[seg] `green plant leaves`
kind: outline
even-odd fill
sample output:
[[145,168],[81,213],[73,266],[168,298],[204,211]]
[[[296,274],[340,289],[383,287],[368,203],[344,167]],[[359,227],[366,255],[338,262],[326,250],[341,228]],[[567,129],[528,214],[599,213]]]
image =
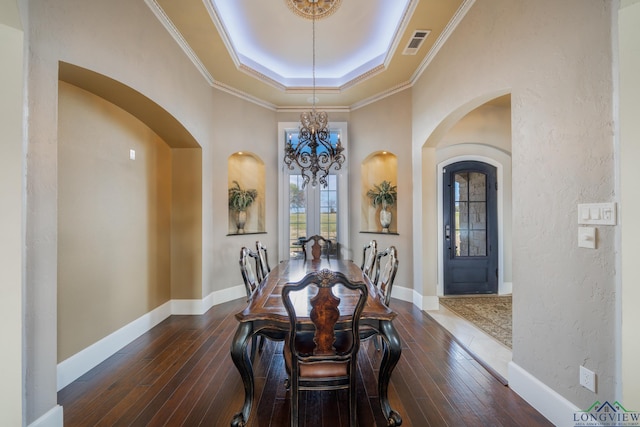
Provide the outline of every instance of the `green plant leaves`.
[[395,203],[397,199],[397,186],[393,186],[390,181],[385,180],[378,184],[374,184],[373,188],[368,191],[367,195],[371,200],[373,206],[376,207],[380,205],[384,207],[392,207]]
[[233,186],[229,188],[229,208],[233,211],[244,211],[248,209],[257,197],[257,190],[253,189],[243,190],[240,186],[238,182],[234,180],[233,182]]

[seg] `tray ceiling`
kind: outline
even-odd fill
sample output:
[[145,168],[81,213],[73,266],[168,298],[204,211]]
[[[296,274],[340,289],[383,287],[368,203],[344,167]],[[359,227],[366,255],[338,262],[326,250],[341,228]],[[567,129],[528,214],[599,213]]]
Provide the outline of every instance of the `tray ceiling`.
[[[308,108],[312,100],[313,22],[294,9],[302,7],[311,0],[180,0],[146,0],[147,4],[211,85],[276,110]],[[334,10],[315,22],[316,50],[315,54],[316,106],[333,109],[352,109],[411,86],[472,4],[473,0],[344,0],[335,2]],[[402,54],[417,30],[428,34],[413,55]],[[331,1],[317,0],[331,6]]]

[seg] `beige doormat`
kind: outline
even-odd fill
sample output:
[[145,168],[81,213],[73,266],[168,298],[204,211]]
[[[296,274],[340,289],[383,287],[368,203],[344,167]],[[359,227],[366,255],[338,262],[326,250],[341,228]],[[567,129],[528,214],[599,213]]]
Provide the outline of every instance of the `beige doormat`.
[[469,321],[482,330],[509,348],[512,348],[512,300],[510,295],[508,296],[474,296],[442,297],[438,299],[441,304],[461,317]]

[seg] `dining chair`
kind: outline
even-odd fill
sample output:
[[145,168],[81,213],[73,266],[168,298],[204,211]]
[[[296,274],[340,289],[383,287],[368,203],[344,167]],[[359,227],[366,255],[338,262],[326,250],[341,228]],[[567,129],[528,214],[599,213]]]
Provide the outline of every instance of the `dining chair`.
[[[386,249],[376,254],[376,260],[375,277],[373,282],[379,290],[379,291],[383,296],[385,305],[389,307],[392,289],[398,268],[398,263],[397,250],[395,246],[391,246]],[[382,259],[387,257],[386,262],[382,267]]]
[[268,274],[271,270],[268,260],[268,255],[266,246],[263,245],[261,241],[256,241],[256,251],[259,257],[261,274],[264,279]]
[[377,252],[377,240],[371,240],[368,244],[364,245],[363,252],[363,259],[362,263],[361,268],[364,274],[371,278],[373,277],[372,273],[375,265]]
[[299,241],[300,242],[304,258],[306,261],[307,257],[307,245],[312,242],[311,249],[312,261],[319,261],[321,258],[323,249],[326,255],[328,261],[331,252],[332,246],[332,242],[331,240],[319,235],[315,235]]
[[[282,289],[282,299],[288,315],[290,324],[288,337],[285,342],[283,353],[287,372],[289,376],[290,398],[290,426],[298,426],[299,400],[299,392],[305,390],[326,390],[347,389],[349,396],[349,414],[350,426],[357,426],[356,391],[357,357],[360,343],[359,334],[359,320],[368,295],[367,285],[363,282],[352,282],[342,273],[325,269],[305,275],[301,281],[287,284]],[[299,324],[291,293],[296,292],[295,299],[304,294],[310,308],[310,323]],[[341,313],[339,305],[341,301],[347,301]],[[316,288],[307,293],[295,291],[305,290],[309,287]],[[340,288],[339,297],[334,293],[334,288]]]
[[[373,282],[382,296],[384,304],[389,307],[393,284],[394,283],[398,267],[398,263],[397,250],[395,246],[391,246],[383,251],[377,253],[375,257],[376,258],[375,275]],[[379,338],[377,334],[373,337],[376,350],[380,350]],[[383,257],[387,259],[383,267],[381,264]]]
[[[260,258],[257,252],[252,251],[246,247],[242,247],[240,251],[239,265],[245,288],[248,301],[258,287],[263,278],[261,274]],[[256,350],[259,345],[259,349],[262,350],[264,343],[264,337],[260,336],[260,342],[258,343],[259,335],[254,335],[252,338],[251,351],[251,360],[255,359]],[[253,262],[255,262],[255,272],[252,266]]]

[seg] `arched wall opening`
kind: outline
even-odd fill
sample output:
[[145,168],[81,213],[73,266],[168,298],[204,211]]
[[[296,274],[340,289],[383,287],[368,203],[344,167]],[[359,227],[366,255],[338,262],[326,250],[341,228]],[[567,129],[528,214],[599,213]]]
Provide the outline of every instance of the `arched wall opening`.
[[465,160],[479,160],[494,166],[498,169],[499,263],[499,293],[503,294],[511,292],[511,146],[511,108],[510,95],[503,92],[492,99],[490,94],[467,102],[451,113],[435,129],[422,147],[422,246],[425,260],[422,273],[424,280],[423,296],[432,301],[443,294],[443,257],[442,180],[443,168],[449,164]]
[[202,156],[200,146],[187,130],[165,110],[138,92],[110,78],[71,64],[60,63],[58,89],[58,246],[57,254],[58,318],[57,360],[61,363],[171,300],[202,299]]

